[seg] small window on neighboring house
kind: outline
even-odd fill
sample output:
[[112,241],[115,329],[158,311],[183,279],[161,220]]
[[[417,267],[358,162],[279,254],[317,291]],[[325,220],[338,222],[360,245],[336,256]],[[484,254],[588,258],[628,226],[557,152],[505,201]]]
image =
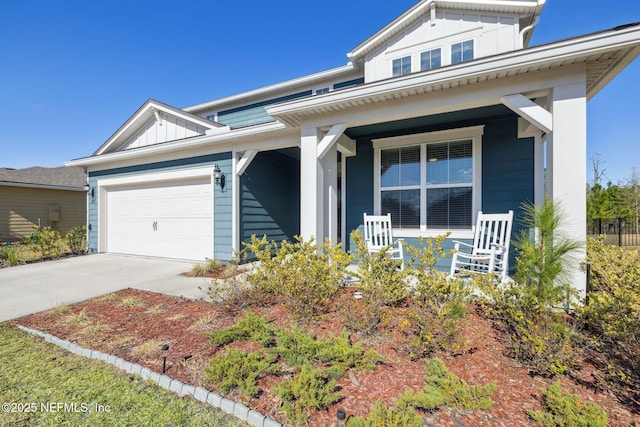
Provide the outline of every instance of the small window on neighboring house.
[[327,93],[331,90],[330,89],[329,87],[324,87],[315,90],[315,94],[320,94]]
[[451,63],[454,64],[472,60],[474,59],[474,40],[469,40],[451,45]]
[[393,60],[392,65],[392,74],[394,77],[403,75],[411,73],[411,56],[404,57]]
[[432,50],[421,53],[421,71],[425,71],[441,67],[441,49],[437,48]]

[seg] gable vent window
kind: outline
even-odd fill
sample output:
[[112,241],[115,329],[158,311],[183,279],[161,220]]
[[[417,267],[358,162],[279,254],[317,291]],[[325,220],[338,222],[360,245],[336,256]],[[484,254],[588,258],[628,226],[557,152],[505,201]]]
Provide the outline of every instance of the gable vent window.
[[451,45],[451,63],[455,64],[472,60],[474,59],[474,40],[468,40],[463,42],[462,42]]
[[411,56],[408,56],[392,60],[392,76],[399,76],[411,73]]
[[421,71],[425,71],[430,70],[441,67],[441,49],[437,48],[432,50],[421,53]]

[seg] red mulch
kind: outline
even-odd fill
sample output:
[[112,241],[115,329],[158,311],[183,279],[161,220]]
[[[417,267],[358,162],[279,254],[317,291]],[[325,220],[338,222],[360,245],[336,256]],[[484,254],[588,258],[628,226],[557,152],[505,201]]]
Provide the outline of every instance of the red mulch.
[[[208,384],[203,371],[209,360],[223,350],[207,347],[204,332],[232,325],[243,314],[231,315],[214,304],[132,289],[128,289],[106,296],[71,305],[66,313],[56,309],[16,319],[15,323],[46,332],[67,340],[76,341],[79,345],[110,353],[160,372],[162,368],[162,344],[169,344],[167,374],[186,383],[214,390],[214,385]],[[493,398],[494,404],[490,410],[467,413],[446,408],[425,415],[427,425],[450,426],[531,426],[525,410],[541,410],[541,390],[555,380],[530,375],[528,370],[506,355],[505,346],[490,323],[473,310],[461,331],[468,343],[458,356],[441,355],[449,369],[472,385],[484,385],[495,380],[498,386]],[[328,426],[334,421],[337,408],[342,407],[351,415],[366,415],[378,398],[391,406],[395,398],[409,389],[418,391],[424,387],[423,373],[424,360],[412,361],[402,352],[398,325],[391,321],[386,335],[366,342],[386,358],[374,371],[366,373],[357,372],[338,381],[343,399],[326,411],[316,412],[309,421],[310,426]],[[578,394],[584,399],[598,403],[607,411],[611,426],[627,426],[640,421],[637,402],[624,402],[612,392],[598,391],[588,383],[594,368],[581,360],[581,384],[567,377],[559,377],[565,390]],[[270,417],[282,421],[277,398],[269,389],[280,380],[276,375],[259,379],[260,395],[248,402],[248,406]],[[338,309],[306,328],[320,337],[339,333],[344,325]],[[283,304],[266,307],[253,307],[252,311],[283,327],[292,325],[289,311]],[[134,307],[123,307],[122,300],[128,297],[134,298],[139,303]],[[338,297],[338,304],[351,296],[352,289],[344,289]],[[82,311],[89,320],[74,326],[72,320],[82,320]],[[231,393],[228,398],[240,400],[239,394]],[[251,342],[234,345],[252,347]],[[147,347],[138,347],[147,342]]]

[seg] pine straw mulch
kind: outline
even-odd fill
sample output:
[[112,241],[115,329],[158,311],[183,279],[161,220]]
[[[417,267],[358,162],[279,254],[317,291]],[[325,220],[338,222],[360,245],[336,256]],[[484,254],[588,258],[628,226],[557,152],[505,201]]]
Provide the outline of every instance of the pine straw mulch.
[[[214,385],[208,383],[203,371],[209,360],[225,350],[207,346],[206,332],[231,326],[243,313],[233,314],[218,305],[145,291],[126,289],[112,294],[16,319],[13,323],[40,330],[77,343],[82,346],[113,354],[158,372],[162,370],[162,344],[169,344],[167,374],[186,383],[216,391]],[[468,413],[446,408],[425,415],[425,425],[450,426],[531,426],[526,409],[541,410],[541,390],[556,380],[530,375],[529,370],[507,355],[507,350],[498,333],[473,305],[461,330],[467,344],[457,355],[439,355],[451,371],[472,385],[483,385],[497,380],[497,390],[493,396],[494,405],[490,410]],[[309,426],[328,426],[334,421],[337,408],[344,407],[349,415],[366,415],[378,398],[391,407],[395,398],[410,389],[418,391],[424,387],[424,360],[411,361],[403,351],[398,314],[387,326],[384,334],[366,341],[367,346],[374,348],[385,358],[372,373],[352,372],[338,382],[343,398],[327,410],[314,413],[309,421]],[[559,376],[564,390],[578,394],[585,400],[598,403],[606,410],[611,426],[628,426],[640,420],[637,392],[621,394],[604,388],[595,380],[597,369],[584,358],[576,362],[581,366],[579,380]],[[260,395],[247,403],[249,407],[282,422],[278,399],[269,389],[283,378],[273,375],[259,379]],[[320,337],[339,334],[344,324],[344,310],[335,309],[305,328]],[[281,303],[267,307],[253,306],[249,310],[281,327],[292,326],[289,309]],[[351,310],[358,310],[353,298],[353,289],[343,288],[335,300],[335,307],[351,304]],[[241,401],[240,395],[233,392],[226,397]],[[251,348],[253,343],[235,343],[242,348]]]

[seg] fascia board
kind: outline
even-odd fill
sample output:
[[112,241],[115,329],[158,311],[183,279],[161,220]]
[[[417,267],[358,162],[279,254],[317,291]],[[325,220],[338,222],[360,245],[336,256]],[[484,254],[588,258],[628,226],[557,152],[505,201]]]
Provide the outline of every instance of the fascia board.
[[88,166],[133,159],[138,159],[168,153],[209,146],[217,152],[226,151],[240,147],[244,144],[248,144],[255,140],[267,139],[270,135],[274,133],[278,134],[287,129],[282,123],[272,122],[272,123],[234,130],[226,133],[202,136],[190,138],[179,142],[171,142],[128,150],[76,159],[66,162],[64,166]]
[[17,187],[28,188],[43,189],[52,190],[71,191],[82,192],[87,191],[82,187],[72,187],[52,185],[42,184],[38,184],[24,183],[14,182],[0,181],[0,187],[4,186],[5,187]]
[[250,99],[285,91],[288,89],[305,85],[346,74],[352,73],[358,70],[356,66],[351,62],[346,65],[317,73],[309,75],[249,91],[223,98],[183,108],[182,110],[189,113],[212,109],[222,105],[234,104],[240,102],[246,102]]
[[268,107],[267,111],[270,115],[290,124],[297,124],[295,119],[286,117],[287,115],[312,109],[365,99],[370,97],[409,91],[413,88],[444,84],[454,81],[467,80],[522,69],[558,62],[576,60],[607,51],[626,49],[640,45],[640,25],[622,30],[616,30],[525,49],[484,58],[424,73],[418,73],[371,83],[358,87],[330,93],[311,98],[291,101]]
[[434,3],[434,0],[423,1],[418,3],[381,29],[374,34],[362,43],[357,46],[349,53],[347,55],[350,59],[355,60],[370,50],[372,46],[376,46],[380,41],[388,38],[399,30],[399,28],[403,28],[423,14],[425,10],[429,10],[432,3]]

